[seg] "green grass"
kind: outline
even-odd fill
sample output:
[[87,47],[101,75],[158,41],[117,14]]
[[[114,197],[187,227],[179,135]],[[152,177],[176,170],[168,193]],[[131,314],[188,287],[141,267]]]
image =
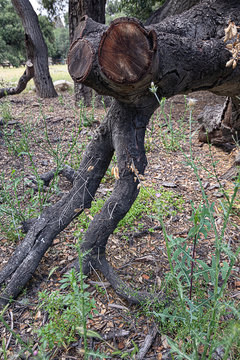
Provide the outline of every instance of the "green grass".
[[[123,234],[130,231],[138,231],[144,227],[144,217],[156,218],[156,214],[161,213],[164,218],[175,215],[178,213],[183,211],[184,200],[182,196],[170,190],[164,189],[161,185],[158,190],[148,187],[146,188],[142,187],[136,200],[126,215],[119,223],[114,233],[122,232]],[[77,227],[78,227],[77,234],[78,234],[86,230],[90,224],[92,217],[99,212],[100,212],[109,194],[106,197],[97,199],[93,201],[88,215],[84,213],[79,217]]]
[[[4,68],[0,67],[1,71],[0,80],[1,87],[4,86],[10,86],[14,85],[18,83],[18,81],[23,74],[25,69],[25,67],[13,68]],[[72,80],[68,72],[67,65],[51,65],[50,67],[49,65],[50,74],[51,76],[53,81],[59,80],[63,80],[72,81]],[[24,92],[28,92],[30,90],[34,87],[34,83],[33,80],[30,80]]]

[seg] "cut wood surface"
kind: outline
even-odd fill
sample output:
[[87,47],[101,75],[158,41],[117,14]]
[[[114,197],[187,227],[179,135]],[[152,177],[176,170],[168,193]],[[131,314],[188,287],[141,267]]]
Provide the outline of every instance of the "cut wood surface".
[[153,59],[153,54],[156,49],[156,36],[155,32],[147,32],[140,23],[135,20],[127,19],[124,18],[113,21],[108,30],[104,33],[100,43],[98,52],[99,62],[102,71],[106,76],[110,80],[117,83],[133,83],[138,81],[148,71]]

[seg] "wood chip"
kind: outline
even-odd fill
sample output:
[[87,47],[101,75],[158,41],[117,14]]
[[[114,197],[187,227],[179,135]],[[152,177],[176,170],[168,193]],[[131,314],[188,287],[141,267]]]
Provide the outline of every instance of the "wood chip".
[[163,181],[162,186],[169,188],[176,188],[177,187],[176,183],[172,182],[164,182]]

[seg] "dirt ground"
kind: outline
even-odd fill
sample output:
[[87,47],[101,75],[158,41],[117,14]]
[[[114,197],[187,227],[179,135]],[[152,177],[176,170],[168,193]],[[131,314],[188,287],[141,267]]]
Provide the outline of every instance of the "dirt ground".
[[[12,117],[9,121],[7,131],[14,132],[18,154],[8,145],[0,127],[0,167],[6,183],[14,176],[13,169],[18,173],[24,173],[24,177],[30,179],[36,168],[40,174],[51,170],[55,165],[49,149],[59,147],[61,154],[67,153],[73,136],[77,132],[79,124],[79,111],[75,109],[73,95],[63,92],[57,99],[39,99],[33,94],[16,95],[1,101],[8,103]],[[161,136],[169,136],[169,129],[167,125],[160,128],[166,120],[159,112],[155,114],[152,128],[150,123],[146,140],[148,164],[144,179],[144,186],[157,190],[162,186],[182,196],[184,200],[184,210],[165,218],[166,227],[169,234],[186,237],[191,225],[191,202],[198,205],[202,201],[200,185],[193,171],[186,163],[185,155],[189,157],[189,113],[186,109],[184,96],[180,95],[166,101],[165,114],[171,113],[172,124],[176,132],[175,136],[182,145],[183,151],[172,151],[164,146]],[[152,317],[148,317],[139,311],[139,307],[130,305],[117,296],[101,275],[93,273],[88,280],[90,293],[95,298],[98,311],[88,323],[88,327],[102,335],[106,342],[93,338],[89,343],[90,348],[110,354],[116,348],[123,353],[134,349],[133,342],[140,348],[144,345],[147,335],[151,335],[156,325]],[[76,250],[69,245],[76,242],[74,232],[77,228],[77,219],[55,239],[53,245],[47,252],[27,287],[16,301],[12,302],[4,316],[11,329],[18,333],[24,341],[31,340],[37,350],[38,346],[34,330],[46,322],[46,314],[38,308],[38,292],[45,289],[53,290],[59,287],[63,269],[76,257]],[[114,265],[121,277],[141,289],[148,290],[159,284],[169,270],[164,239],[162,231],[158,230],[137,236],[139,231],[136,223],[136,233],[132,230],[128,241],[119,233],[112,235],[108,243],[107,252],[109,261]],[[218,202],[224,200],[214,173],[211,157],[216,165],[216,171],[219,178],[232,166],[236,152],[235,147],[212,147],[211,155],[209,145],[198,142],[197,134],[198,124],[196,119],[205,106],[224,102],[223,98],[204,92],[199,92],[192,95],[197,101],[193,110],[192,139],[192,154],[198,164],[199,174],[209,200],[215,203],[215,212],[216,222],[221,226],[223,219]],[[67,155],[66,159],[70,165],[75,166],[79,159],[79,154],[93,134],[95,129],[105,114],[105,110],[88,108],[83,115],[87,118],[96,121],[90,126],[83,126],[78,141],[78,151]],[[157,332],[151,341],[151,345],[144,359],[169,360],[169,350],[163,333]],[[8,359],[18,359],[22,344],[0,323],[1,336],[6,340]],[[239,243],[239,230],[240,220],[236,209],[226,230],[225,239],[235,249]],[[18,239],[10,240],[3,232],[0,236],[0,265],[4,266],[18,243]],[[81,339],[77,339],[68,349],[61,349],[56,352],[52,359],[82,359],[81,351],[82,345]],[[31,159],[26,155],[19,156],[22,124],[30,124],[34,131],[29,133],[32,155]],[[235,268],[237,276],[231,277],[228,286],[229,297],[240,299],[239,261]],[[213,238],[210,234],[197,249],[197,255],[211,261],[211,252],[213,245]],[[53,193],[49,201],[57,201],[71,186],[65,179],[60,179],[57,192]],[[109,174],[96,195],[100,196],[113,187],[114,180]],[[144,229],[159,225],[158,220],[143,216]],[[234,183],[232,181],[220,180],[225,190],[232,191]],[[46,133],[47,128],[48,144],[42,140]],[[56,267],[52,276],[48,278],[49,272]],[[105,291],[100,291],[102,283]],[[32,358],[25,353],[25,358]]]

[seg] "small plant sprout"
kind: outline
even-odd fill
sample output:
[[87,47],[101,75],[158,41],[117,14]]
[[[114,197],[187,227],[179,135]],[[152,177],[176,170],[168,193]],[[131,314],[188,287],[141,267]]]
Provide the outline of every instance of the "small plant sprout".
[[158,87],[153,83],[155,82],[151,82],[151,87],[149,88],[150,92],[152,92],[155,96],[158,102],[160,103],[160,100],[157,94],[157,91]]
[[188,98],[187,100],[187,104],[190,109],[193,109],[196,104],[198,100],[194,98]]
[[151,91],[153,93],[155,93],[157,90],[157,86],[155,86],[154,82],[151,82],[150,92]]

